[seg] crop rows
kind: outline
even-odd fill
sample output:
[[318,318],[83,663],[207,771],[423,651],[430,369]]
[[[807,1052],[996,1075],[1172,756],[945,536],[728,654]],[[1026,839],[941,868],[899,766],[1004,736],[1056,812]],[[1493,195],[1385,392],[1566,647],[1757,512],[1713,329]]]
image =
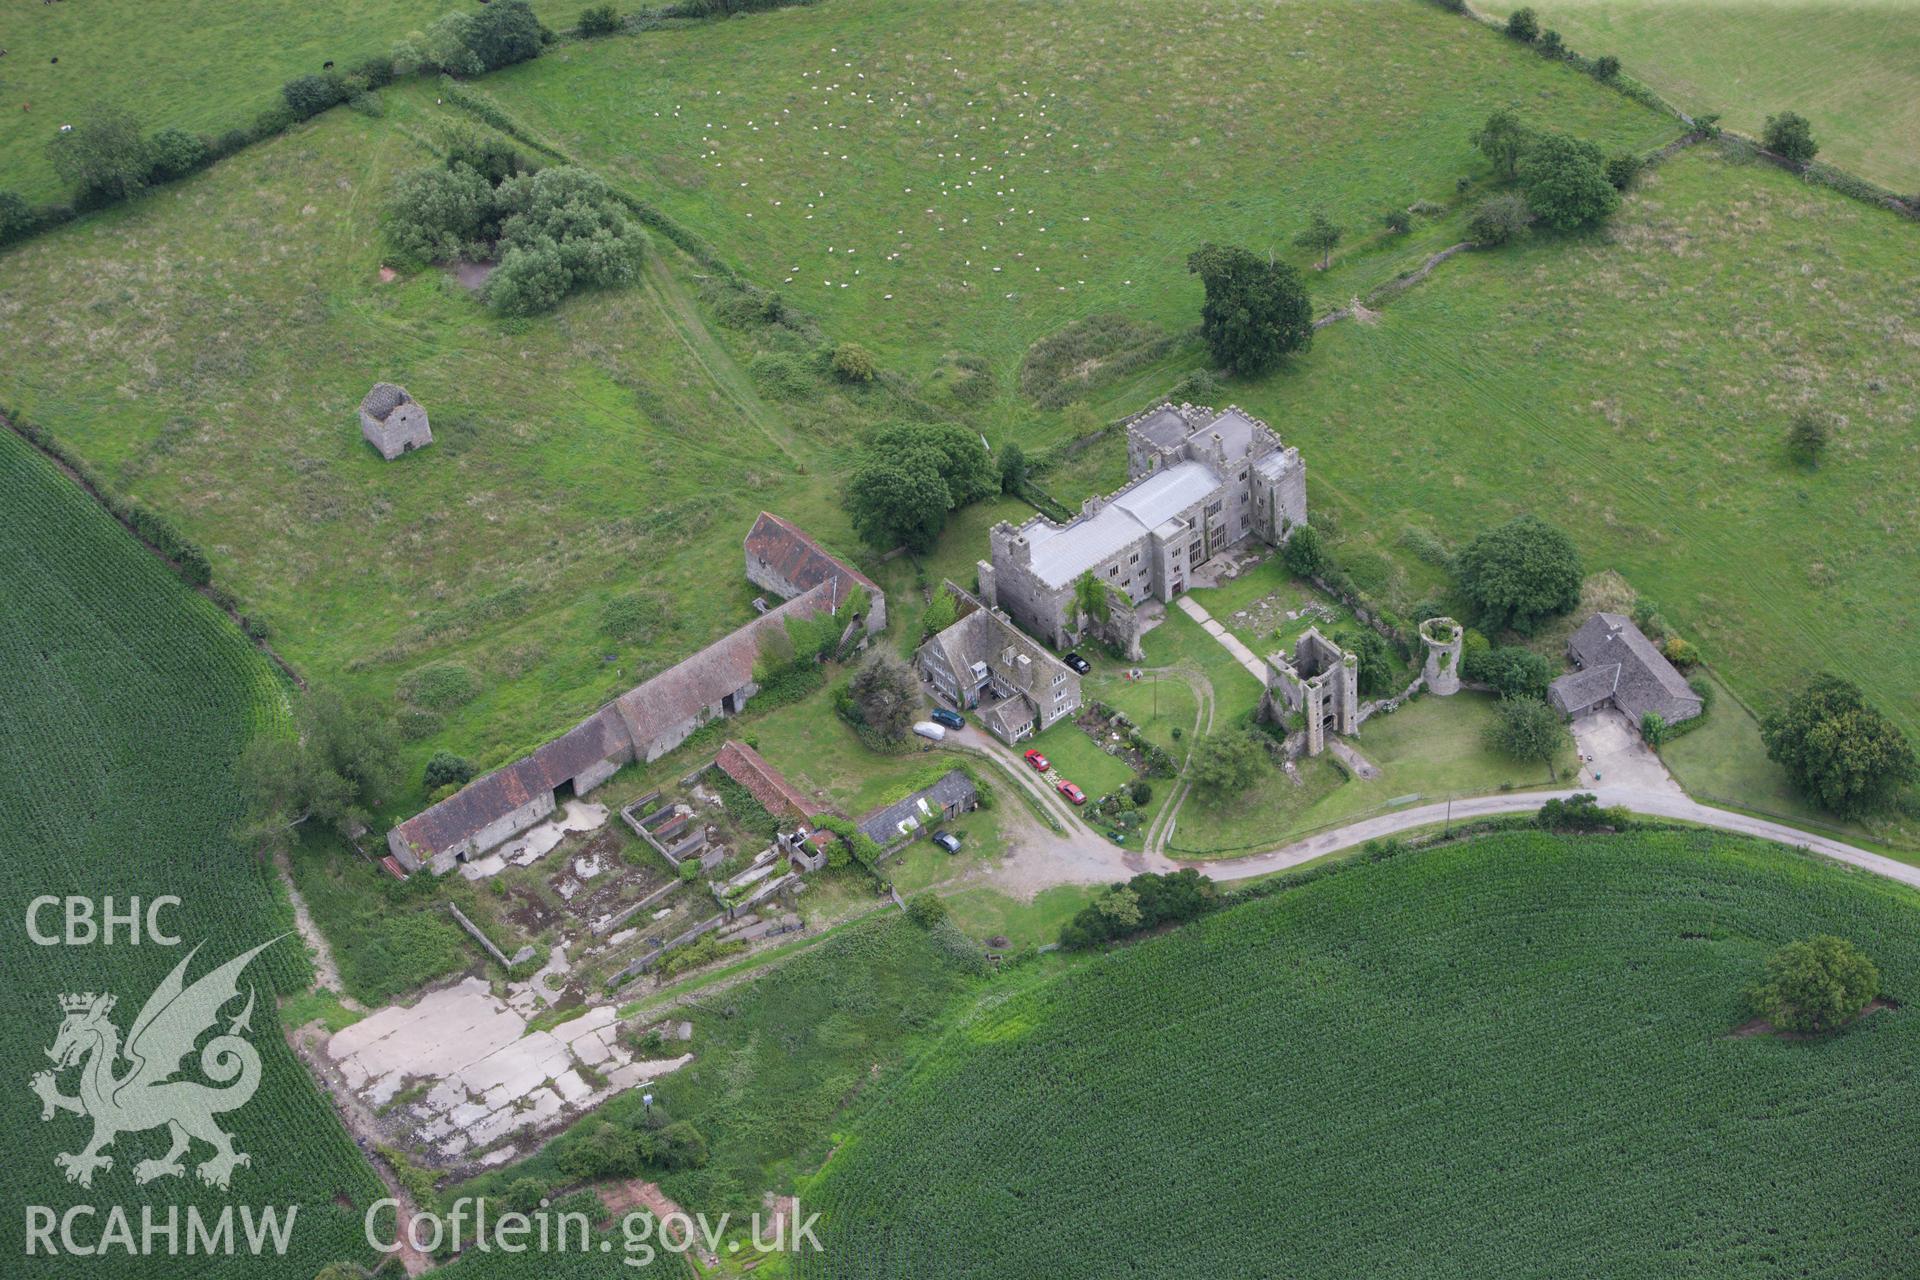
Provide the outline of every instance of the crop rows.
[[[265,1064],[253,1101],[222,1119],[253,1163],[236,1171],[230,1195],[201,1188],[191,1167],[209,1154],[202,1146],[189,1154],[187,1177],[136,1185],[133,1164],[165,1151],[165,1132],[124,1133],[109,1151],[116,1161],[86,1189],[66,1184],[52,1157],[81,1148],[91,1122],[63,1112],[44,1126],[25,1086],[60,1026],[59,993],[107,990],[120,998],[112,1017],[124,1034],[149,993],[194,943],[203,944],[190,977],[292,926],[265,870],[228,833],[240,809],[231,768],[250,730],[286,714],[273,672],[209,604],[188,591],[73,485],[8,431],[0,435],[0,784],[0,846],[5,852],[4,967],[0,998],[10,1032],[0,1050],[0,1077],[16,1097],[11,1190],[16,1204],[165,1206],[300,1205],[291,1250],[278,1262],[147,1259],[137,1264],[139,1275],[311,1275],[328,1261],[364,1254],[355,1207],[380,1194],[379,1185],[279,1033],[272,997],[311,978],[303,947],[292,937],[263,954],[246,976],[260,991],[249,1033]],[[116,899],[178,895],[183,905],[162,921],[185,945],[35,946],[24,935],[27,903],[39,895]],[[34,1274],[81,1274],[89,1259],[36,1260]],[[18,1257],[20,1215],[10,1211],[2,1247]],[[43,928],[59,928],[56,911],[42,916]]]
[[954,1033],[875,1103],[808,1194],[827,1219],[827,1254],[801,1268],[813,1276],[1489,1276],[1612,1275],[1909,1275],[1915,1251],[1906,1208],[1920,1161],[1901,1134],[1916,1117],[1910,1082],[1920,1063],[1920,1025],[1903,1009],[1875,1014],[1840,1039],[1815,1045],[1726,1037],[1745,1017],[1740,994],[1766,953],[1781,940],[1827,930],[1854,938],[1880,962],[1886,994],[1911,998],[1920,952],[1911,934],[1912,895],[1772,848],[1730,839],[1662,833],[1572,843],[1524,834],[1360,868],[1219,916],[1038,985]]

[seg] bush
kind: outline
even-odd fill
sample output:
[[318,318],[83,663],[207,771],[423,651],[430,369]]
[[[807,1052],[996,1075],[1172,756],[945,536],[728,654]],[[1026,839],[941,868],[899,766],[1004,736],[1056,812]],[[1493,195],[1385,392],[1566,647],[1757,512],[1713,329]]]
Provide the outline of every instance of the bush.
[[38,229],[39,219],[27,201],[15,192],[7,190],[0,190],[0,246],[25,237]]
[[400,696],[415,705],[438,711],[446,711],[471,701],[480,691],[479,677],[466,665],[452,661],[436,661],[417,668],[399,683]]
[[1569,54],[1561,35],[1557,30],[1549,28],[1541,32],[1535,44],[1536,50],[1544,56],[1557,59],[1563,59]]
[[1691,668],[1699,663],[1700,657],[1696,646],[1676,635],[1667,637],[1662,649],[1663,654],[1674,666],[1683,670]]
[[1517,193],[1504,193],[1483,201],[1469,214],[1468,225],[1469,233],[1478,244],[1491,247],[1505,244],[1522,234],[1532,220],[1532,215],[1525,199]]
[[287,82],[282,87],[282,96],[288,109],[296,120],[306,120],[345,100],[347,95],[341,81],[332,75],[308,74]]
[[812,393],[817,387],[814,376],[800,358],[784,352],[764,352],[752,357],[748,371],[763,392],[781,400],[795,400]]
[[1618,57],[1611,55],[1604,55],[1595,60],[1592,70],[1594,76],[1604,82],[1611,82],[1617,79],[1621,69],[1621,64]]
[[1644,162],[1640,156],[1631,152],[1619,152],[1608,158],[1604,169],[1607,180],[1617,191],[1624,192],[1630,189],[1638,179],[1644,168]]
[[946,919],[948,914],[945,903],[936,895],[930,892],[925,892],[915,896],[907,902],[906,914],[908,919],[923,929],[931,929]]
[[391,58],[383,55],[371,55],[355,61],[348,69],[348,78],[362,83],[370,90],[382,88],[392,83],[395,74]]
[[1502,697],[1544,700],[1555,671],[1552,663],[1538,653],[1519,646],[1504,646],[1484,652],[1463,653],[1463,673],[1475,681],[1491,685]]
[[470,256],[483,256],[498,227],[493,191],[483,176],[467,165],[438,165],[414,169],[399,175],[388,203],[388,242],[397,253],[419,262],[443,262]]
[[1394,234],[1404,234],[1410,231],[1412,224],[1412,215],[1406,208],[1394,207],[1386,210],[1382,215],[1382,223],[1388,231]]
[[1203,369],[1190,372],[1181,378],[1173,387],[1170,398],[1174,403],[1189,403],[1199,405],[1210,405],[1217,398],[1220,388],[1219,378],[1211,371]]
[[867,383],[877,379],[880,371],[876,357],[868,350],[853,342],[844,342],[834,347],[830,361],[830,367],[835,377],[844,382],[853,383]]
[[210,148],[201,138],[177,128],[168,127],[157,131],[149,140],[148,149],[150,164],[149,182],[158,183],[172,181],[190,174],[209,162],[212,157]]
[[492,309],[506,315],[527,315],[550,309],[570,292],[579,287],[616,287],[631,283],[637,276],[646,237],[602,178],[573,166],[558,166],[505,179],[495,191],[495,203],[502,218],[499,243],[500,266],[488,283],[487,300]]
[[451,785],[456,786],[463,785],[472,779],[475,769],[470,760],[445,750],[435,752],[426,765],[423,778],[423,786],[430,791]]
[[1220,904],[1214,884],[1190,868],[1169,874],[1141,873],[1123,884],[1112,884],[1062,928],[1059,942],[1068,949],[1082,949],[1170,923],[1179,923],[1197,918]]
[[1797,113],[1786,112],[1767,116],[1762,137],[1762,145],[1767,149],[1796,164],[1804,165],[1812,160],[1820,149],[1812,135],[1810,123]]
[[1768,959],[1762,980],[1747,992],[1752,1009],[1781,1030],[1809,1034],[1833,1030],[1856,1016],[1878,993],[1880,977],[1873,962],[1848,940],[1830,935],[1787,944]]
[[77,200],[96,203],[126,199],[144,186],[152,166],[148,154],[148,142],[142,136],[135,118],[125,111],[107,108],[97,110],[68,132],[59,134],[47,145],[48,156],[57,173],[75,189]]
[[1605,829],[1622,830],[1630,824],[1631,818],[1627,810],[1618,807],[1600,808],[1596,796],[1590,793],[1578,793],[1563,801],[1557,798],[1547,801],[1536,814],[1535,822],[1541,829],[1557,832],[1591,832]]
[[598,37],[617,33],[621,28],[621,22],[612,3],[587,7],[581,12],[578,22],[578,33],[586,37]]
[[1134,805],[1138,808],[1144,808],[1152,799],[1152,788],[1150,783],[1144,779],[1137,779],[1129,786],[1129,797]]
[[1504,28],[1507,35],[1515,39],[1531,44],[1539,37],[1540,29],[1537,14],[1531,7],[1524,7],[1514,11],[1509,17]]
[[1789,455],[1804,466],[1817,467],[1829,442],[1830,432],[1825,415],[1811,411],[1803,411],[1796,416],[1787,433],[1787,448]]
[[1329,565],[1330,560],[1319,532],[1312,524],[1295,527],[1286,540],[1282,553],[1283,564],[1291,574],[1304,579],[1322,575]]

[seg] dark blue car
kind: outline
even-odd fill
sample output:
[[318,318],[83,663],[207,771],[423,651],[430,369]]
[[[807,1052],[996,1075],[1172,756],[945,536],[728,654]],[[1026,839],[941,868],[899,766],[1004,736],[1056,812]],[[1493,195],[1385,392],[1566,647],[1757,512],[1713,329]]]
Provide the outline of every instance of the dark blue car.
[[965,727],[965,721],[959,713],[942,707],[936,707],[930,713],[930,719],[936,723],[950,729],[958,730]]

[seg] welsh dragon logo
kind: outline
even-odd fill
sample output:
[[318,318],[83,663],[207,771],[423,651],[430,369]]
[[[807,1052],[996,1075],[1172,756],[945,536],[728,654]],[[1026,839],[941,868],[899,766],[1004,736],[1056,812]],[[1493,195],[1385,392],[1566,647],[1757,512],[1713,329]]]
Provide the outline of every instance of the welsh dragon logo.
[[[144,1003],[122,1047],[119,1030],[109,1017],[117,1002],[115,995],[90,993],[60,996],[64,1020],[48,1053],[56,1068],[35,1074],[30,1085],[42,1101],[43,1122],[63,1110],[94,1119],[93,1136],[81,1151],[53,1157],[69,1181],[90,1188],[95,1171],[111,1169],[114,1159],[103,1152],[121,1135],[166,1126],[172,1143],[163,1158],[141,1160],[134,1168],[135,1181],[144,1184],[160,1177],[185,1175],[181,1160],[195,1139],[212,1146],[214,1154],[195,1169],[203,1183],[227,1189],[235,1166],[251,1164],[249,1156],[234,1149],[233,1138],[216,1124],[214,1116],[241,1108],[254,1094],[261,1078],[261,1057],[241,1033],[248,1030],[256,996],[249,987],[245,1006],[199,1052],[199,1072],[214,1084],[174,1078],[204,1033],[216,1026],[222,1007],[239,996],[238,978],[248,963],[277,938],[242,954],[187,986],[183,977],[199,946],[194,947]],[[78,1096],[58,1092],[57,1074],[79,1065]]]

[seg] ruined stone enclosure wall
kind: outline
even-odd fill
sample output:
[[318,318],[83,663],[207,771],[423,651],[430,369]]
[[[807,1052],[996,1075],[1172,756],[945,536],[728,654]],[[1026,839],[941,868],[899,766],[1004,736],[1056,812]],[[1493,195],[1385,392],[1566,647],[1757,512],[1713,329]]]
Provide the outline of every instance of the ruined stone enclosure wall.
[[1425,650],[1423,678],[1429,691],[1439,696],[1450,696],[1461,688],[1460,666],[1463,655],[1463,626],[1450,617],[1437,617],[1424,620],[1419,626],[1419,635]]

